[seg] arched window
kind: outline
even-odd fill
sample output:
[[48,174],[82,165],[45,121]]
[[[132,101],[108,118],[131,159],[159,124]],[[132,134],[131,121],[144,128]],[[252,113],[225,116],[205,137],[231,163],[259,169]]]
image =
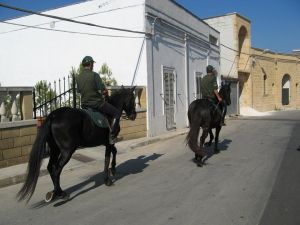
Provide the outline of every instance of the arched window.
[[289,105],[290,103],[290,75],[286,74],[285,74],[282,79],[282,105]]
[[239,54],[241,54],[241,52],[245,52],[243,50],[244,48],[245,40],[247,36],[247,29],[243,26],[242,26],[239,31],[238,37],[239,43]]

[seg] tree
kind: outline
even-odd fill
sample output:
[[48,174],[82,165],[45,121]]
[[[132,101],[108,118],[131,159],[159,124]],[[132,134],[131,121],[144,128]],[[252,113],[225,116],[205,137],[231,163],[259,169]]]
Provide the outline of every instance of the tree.
[[100,69],[99,74],[100,74],[103,76],[101,77],[106,86],[115,86],[117,85],[117,81],[112,76],[112,72],[111,70],[106,63],[103,63]]
[[[46,80],[40,80],[42,81],[38,81],[35,86],[35,97],[36,107],[37,107],[41,106],[40,108],[41,112],[41,115],[46,115],[51,110],[51,106],[52,100],[53,102],[54,104],[56,100],[53,100],[54,99],[56,95],[56,94],[53,90],[50,85],[50,83],[48,84]],[[46,104],[44,103],[49,102],[50,100],[50,104]],[[42,106],[40,105],[43,105],[43,108]]]

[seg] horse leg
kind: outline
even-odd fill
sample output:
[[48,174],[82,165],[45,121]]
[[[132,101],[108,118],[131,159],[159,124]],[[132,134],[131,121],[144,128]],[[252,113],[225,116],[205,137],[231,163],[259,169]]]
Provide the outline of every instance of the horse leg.
[[[55,177],[54,173],[59,156],[59,150],[55,147],[57,146],[53,146],[51,147],[50,148],[50,156],[49,161],[47,167],[47,169],[51,178],[53,184],[55,187]],[[48,202],[50,202],[54,196],[55,195],[50,193],[54,193],[54,189],[52,192],[49,192],[47,193],[45,201]]]
[[111,148],[113,157],[112,159],[111,168],[110,172],[111,170],[111,175],[114,176],[115,176],[116,172],[116,158],[117,150],[115,146],[113,145]]
[[45,201],[48,202],[49,202],[56,198],[57,197],[63,197],[63,198],[68,196],[68,194],[61,189],[60,182],[60,176],[63,168],[69,161],[74,151],[61,151],[61,152],[55,165],[54,163],[55,157],[53,157],[52,167],[48,165],[51,171],[51,178],[53,182],[54,186],[54,190],[52,192],[48,192],[46,195]]
[[216,154],[220,153],[220,150],[218,148],[219,135],[221,128],[221,126],[217,126],[216,128],[215,137],[215,143],[214,150],[214,154]]
[[[209,130],[208,128],[203,128],[203,132],[200,138],[200,149],[204,154],[204,145],[203,147],[206,138],[207,138]],[[203,155],[198,155],[196,159],[197,165],[197,166],[202,167],[204,163],[203,158],[205,155],[205,153],[203,157]]]
[[114,145],[108,145],[106,146],[105,157],[104,174],[104,179],[105,185],[110,186],[113,184],[113,183],[110,177],[109,171],[110,159],[112,150],[111,147],[112,146]]
[[209,129],[209,132],[210,140],[203,145],[206,146],[211,146],[212,142],[214,138],[214,136],[212,130],[213,129]]

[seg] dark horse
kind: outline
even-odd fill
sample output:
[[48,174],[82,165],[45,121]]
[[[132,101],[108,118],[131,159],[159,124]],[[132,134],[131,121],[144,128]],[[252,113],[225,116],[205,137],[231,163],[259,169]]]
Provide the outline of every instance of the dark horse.
[[[63,107],[51,112],[39,130],[29,158],[26,181],[17,196],[19,200],[25,200],[29,201],[33,194],[36,186],[40,170],[41,163],[46,153],[46,142],[50,149],[49,153],[50,157],[47,168],[51,177],[54,186],[54,190],[47,193],[45,201],[49,202],[56,197],[67,197],[67,193],[62,190],[60,186],[60,177],[63,167],[67,164],[75,150],[79,147],[90,147],[102,145],[106,146],[105,156],[104,177],[104,181],[107,186],[111,186],[112,182],[110,175],[115,175],[116,169],[116,156],[117,150],[114,145],[109,144],[109,128],[100,128],[96,126],[86,112],[80,109],[65,107]],[[135,120],[136,116],[134,91],[135,87],[131,88],[123,88],[112,94],[112,96],[107,100],[118,109],[121,111],[125,111],[127,117],[132,120]],[[113,156],[110,169],[109,169],[111,153]]]
[[[212,131],[213,128],[216,128],[215,136],[215,140],[214,153],[219,153],[218,147],[218,143],[219,135],[221,128],[220,124],[221,118],[221,108],[220,104],[216,105],[211,102],[210,100],[206,99],[198,99],[189,104],[188,115],[190,129],[187,135],[186,140],[188,145],[193,152],[195,152],[195,159],[198,166],[203,166],[203,158],[205,154],[203,146],[208,133],[210,133],[210,139],[207,145],[211,145],[212,141],[214,137]],[[231,92],[230,83],[221,86],[219,93],[222,98],[225,102],[225,104],[229,105],[231,104],[230,93]],[[200,138],[200,146],[198,146],[198,139],[200,128],[200,126],[203,130],[202,134]]]

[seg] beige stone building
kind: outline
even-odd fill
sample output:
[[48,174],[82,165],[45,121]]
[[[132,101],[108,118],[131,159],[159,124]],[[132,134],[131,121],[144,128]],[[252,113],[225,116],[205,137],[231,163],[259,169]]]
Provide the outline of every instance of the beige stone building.
[[251,21],[244,17],[236,13],[233,13],[222,16],[205,19],[206,22],[220,32],[221,58],[221,73],[225,79],[237,81],[237,86],[231,96],[236,100],[236,110],[238,113],[245,108],[250,107],[258,111],[267,111],[279,109],[296,108],[300,107],[300,55],[280,53],[265,49],[259,49],[251,46]]

